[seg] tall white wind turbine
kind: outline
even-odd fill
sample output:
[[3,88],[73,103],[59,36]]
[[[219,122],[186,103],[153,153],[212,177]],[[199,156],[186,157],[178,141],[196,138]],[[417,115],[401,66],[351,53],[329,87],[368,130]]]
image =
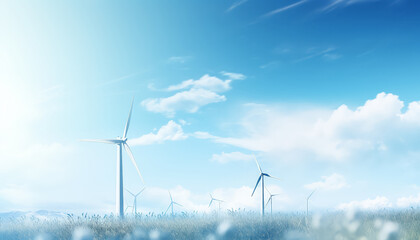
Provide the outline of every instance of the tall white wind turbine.
[[146,189],[144,188],[136,194],[134,194],[127,189],[125,190],[134,197],[133,206],[134,215],[138,214],[137,213],[137,197]]
[[117,147],[117,165],[116,188],[116,213],[120,218],[124,218],[124,212],[123,189],[123,176],[122,153],[122,147],[123,145],[132,162],[135,167],[142,182],[144,183],[144,181],[133,155],[127,142],[127,134],[130,122],[132,111],[133,106],[134,98],[133,98],[127,122],[126,123],[123,135],[123,137],[119,137],[112,139],[90,139],[80,140],[82,141],[95,142],[111,144],[115,144]]
[[264,216],[264,208],[265,204],[264,199],[264,177],[267,177],[279,180],[281,179],[272,176],[268,174],[263,172],[257,160],[254,155],[254,158],[260,173],[260,175],[258,179],[254,189],[251,195],[251,197],[254,195],[255,191],[257,188],[260,181],[261,181],[262,198],[261,205],[261,215]]
[[174,212],[173,208],[174,204],[182,207],[182,205],[176,202],[174,202],[172,197],[170,191],[168,191],[169,193],[170,198],[171,202],[168,207],[166,211],[165,212],[165,216],[167,212],[171,207],[172,215],[173,217],[174,213]]

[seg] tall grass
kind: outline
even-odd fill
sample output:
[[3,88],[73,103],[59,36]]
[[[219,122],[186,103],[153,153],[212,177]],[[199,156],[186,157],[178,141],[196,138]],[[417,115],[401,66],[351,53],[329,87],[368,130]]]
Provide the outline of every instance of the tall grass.
[[384,240],[407,239],[420,239],[420,212],[416,209],[409,209],[405,210],[386,210],[371,212],[334,212],[321,215],[313,215],[308,218],[302,213],[287,214],[277,213],[272,216],[268,215],[263,219],[256,213],[241,211],[229,211],[225,214],[219,216],[218,214],[182,213],[172,216],[149,214],[145,215],[140,214],[121,220],[111,215],[102,216],[82,214],[81,216],[67,215],[67,217],[42,220],[35,218],[0,219],[0,239],[134,239],[266,239],[337,239],[357,239],[362,240],[373,239]]

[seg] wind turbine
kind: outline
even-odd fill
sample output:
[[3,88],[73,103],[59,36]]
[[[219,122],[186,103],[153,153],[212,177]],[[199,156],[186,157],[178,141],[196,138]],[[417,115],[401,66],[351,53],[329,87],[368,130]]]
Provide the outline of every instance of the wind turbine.
[[220,206],[221,202],[225,202],[222,200],[214,198],[211,194],[209,194],[211,198],[211,200],[208,207],[210,207],[213,202],[213,201],[218,202],[219,211],[220,213]]
[[127,122],[126,123],[123,135],[123,137],[119,137],[112,139],[85,139],[80,141],[97,142],[102,143],[113,144],[117,145],[117,166],[116,189],[116,212],[119,217],[122,218],[124,217],[124,212],[123,189],[123,176],[122,153],[122,147],[123,145],[132,162],[135,167],[142,182],[144,183],[143,178],[135,161],[134,157],[127,142],[127,134],[130,122],[131,117],[134,98],[133,98]]
[[172,197],[170,191],[168,191],[169,193],[169,197],[170,195],[171,202],[168,207],[166,211],[165,212],[165,216],[166,214],[169,209],[170,207],[172,211],[172,217],[174,214],[173,208],[174,204],[182,207],[182,205],[176,202],[174,202]]
[[309,200],[310,198],[316,190],[317,189],[313,190],[311,194],[307,197],[307,219],[308,217],[309,211],[308,206]]
[[145,189],[144,187],[143,189],[136,194],[134,194],[127,189],[126,190],[127,192],[131,194],[134,198],[133,206],[134,206],[133,210],[135,215],[137,214],[137,196],[141,194]]
[[125,214],[129,208],[134,208],[131,206],[127,206],[125,209]]
[[251,195],[251,197],[253,196],[255,191],[258,186],[258,185],[261,180],[261,182],[262,188],[261,186],[262,194],[261,211],[261,215],[264,216],[264,204],[265,206],[264,197],[264,178],[265,176],[271,178],[279,180],[281,179],[272,176],[262,171],[260,166],[257,160],[254,155],[254,158],[260,173],[260,175],[258,179],[254,189]]
[[272,214],[272,206],[273,202],[272,204],[272,199],[275,195],[276,196],[281,194],[273,194],[266,188],[265,188],[268,192],[270,196],[266,204],[267,206],[269,202],[270,204],[271,202],[271,216]]

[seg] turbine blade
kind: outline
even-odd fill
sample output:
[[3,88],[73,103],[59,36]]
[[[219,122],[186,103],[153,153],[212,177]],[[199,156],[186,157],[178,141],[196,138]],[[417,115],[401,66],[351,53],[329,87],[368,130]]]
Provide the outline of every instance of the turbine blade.
[[271,195],[272,195],[270,191],[269,191],[267,187],[265,187],[266,191]]
[[142,190],[135,195],[136,197],[142,193],[146,188],[144,187]]
[[275,177],[272,176],[268,174],[264,174],[265,176],[278,180],[282,181],[282,179]]
[[127,152],[129,156],[132,161],[132,162],[135,167],[137,171],[139,176],[140,176],[141,180],[143,183],[144,185],[144,180],[137,165],[133,155],[127,143],[124,143],[124,148],[125,146],[126,152]]
[[258,179],[254,189],[251,195],[251,197],[252,197],[260,181],[262,176],[260,175]]
[[127,189],[124,189],[133,196],[136,196],[134,194]]
[[313,194],[316,190],[317,189],[313,190],[313,192],[309,195],[307,199],[309,199]]
[[134,99],[134,96],[131,103],[131,106],[127,122],[126,121],[126,125],[124,131],[123,138],[127,138],[126,137],[128,130],[130,122],[132,111]]
[[260,166],[255,156],[256,155],[253,155],[258,168],[260,172],[261,174],[262,172],[261,167]]
[[170,191],[168,190],[170,196],[171,202],[172,204],[173,201]]
[[83,139],[79,141],[90,142],[106,143],[109,144],[117,144],[122,142],[121,140],[117,139]]
[[211,199],[211,200],[208,207],[210,207],[213,201],[213,199]]
[[176,202],[174,202],[172,203],[180,206],[182,207],[184,206]]
[[268,205],[271,200],[272,202],[272,197],[270,197],[265,206],[267,206]]
[[165,216],[167,212],[170,208],[172,204],[172,202],[168,207],[165,212]]

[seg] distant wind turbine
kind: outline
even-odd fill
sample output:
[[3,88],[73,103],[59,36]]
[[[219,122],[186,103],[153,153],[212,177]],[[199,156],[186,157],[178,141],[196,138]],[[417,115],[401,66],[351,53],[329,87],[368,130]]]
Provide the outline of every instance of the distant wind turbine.
[[175,205],[173,204],[183,207],[182,205],[176,202],[174,202],[172,197],[170,191],[168,191],[169,193],[169,197],[170,195],[171,202],[168,207],[166,211],[165,212],[165,216],[167,212],[171,207],[172,215],[173,217],[174,213],[173,207]]
[[307,198],[307,216],[308,218],[309,212],[309,207],[308,206],[309,206],[308,202],[309,204],[309,200],[312,195],[313,195],[316,190],[317,189],[313,190],[313,191]]
[[220,206],[222,202],[225,202],[222,200],[214,198],[211,194],[209,194],[211,198],[211,200],[208,207],[211,207],[211,203],[212,205],[213,201],[218,202],[218,203],[219,213],[220,211]]
[[135,215],[137,214],[137,199],[138,195],[139,195],[146,189],[144,188],[136,194],[134,194],[127,189],[125,190],[129,193],[134,197],[133,206],[134,206],[133,210]]
[[261,215],[264,216],[264,204],[265,206],[264,197],[264,178],[265,176],[271,178],[279,180],[281,179],[272,176],[262,171],[260,166],[257,160],[254,155],[254,158],[260,173],[260,175],[258,179],[254,189],[251,195],[251,197],[253,196],[255,191],[258,186],[258,185],[261,180],[261,182],[262,188],[261,186],[262,193],[261,210]]
[[120,218],[124,218],[124,210],[123,189],[123,177],[122,154],[122,145],[125,149],[135,167],[142,182],[144,183],[144,181],[130,148],[127,143],[127,134],[130,122],[132,111],[133,106],[134,98],[133,98],[127,122],[126,123],[123,135],[123,138],[119,137],[112,139],[85,139],[80,141],[97,142],[102,143],[113,144],[117,145],[117,161],[116,194],[116,213]]
[[273,202],[272,201],[274,200],[272,200],[274,196],[277,196],[281,194],[273,194],[266,188],[265,188],[268,192],[270,196],[266,204],[267,206],[269,202],[270,204],[271,202],[271,214],[272,216],[272,211],[273,207],[272,209]]
[[127,213],[127,210],[130,208],[134,208],[131,206],[127,206],[125,209],[125,213]]

